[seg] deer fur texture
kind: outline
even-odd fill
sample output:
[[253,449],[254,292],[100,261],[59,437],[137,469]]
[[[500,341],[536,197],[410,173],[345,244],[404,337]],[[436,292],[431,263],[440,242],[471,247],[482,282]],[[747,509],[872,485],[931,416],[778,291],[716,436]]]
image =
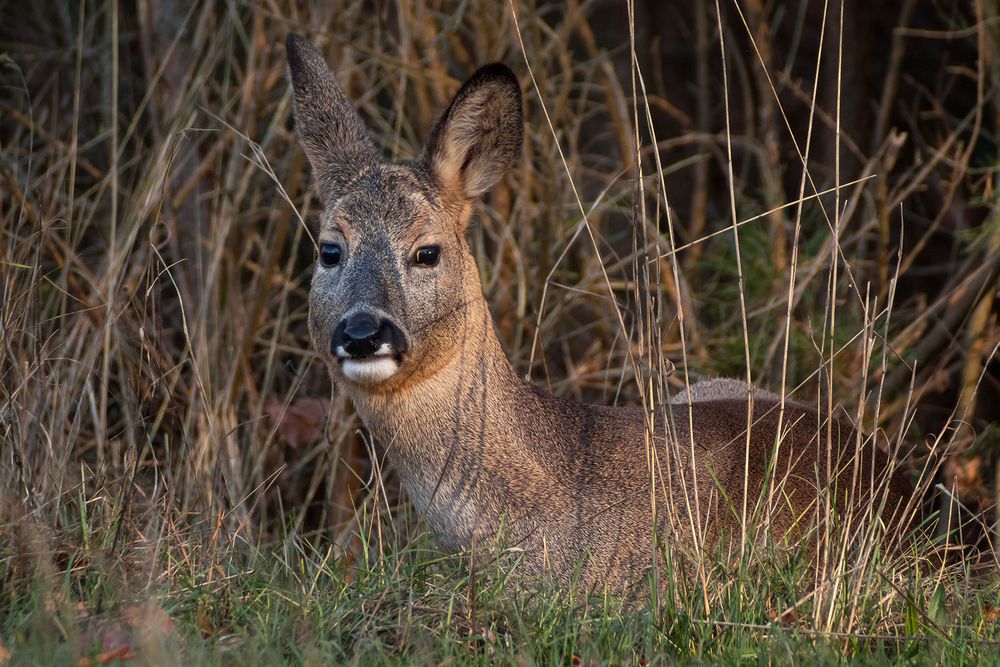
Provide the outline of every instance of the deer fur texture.
[[[432,132],[425,151],[413,161],[393,164],[383,159],[324,59],[305,39],[291,34],[286,42],[296,129],[324,205],[318,238],[323,251],[311,284],[309,328],[315,346],[327,363],[334,383],[350,396],[362,420],[380,444],[420,515],[425,517],[443,549],[455,551],[492,543],[501,531],[518,551],[523,572],[620,591],[641,580],[651,565],[654,528],[681,550],[740,535],[745,473],[752,506],[769,481],[767,466],[779,441],[773,480],[781,490],[766,516],[770,534],[781,539],[805,534],[828,479],[837,480],[839,489],[874,475],[888,517],[908,499],[907,484],[897,475],[882,484],[887,459],[875,447],[867,447],[853,466],[855,432],[845,419],[832,421],[834,471],[827,475],[826,417],[800,403],[786,401],[779,436],[780,397],[735,380],[719,379],[699,382],[650,414],[641,408],[585,405],[550,395],[522,379],[511,365],[497,337],[466,236],[475,198],[492,188],[519,158],[523,132],[520,88],[514,73],[499,63],[481,68],[461,87]],[[425,248],[437,248],[435,264],[418,259]],[[753,398],[752,427],[747,438],[748,401]]]

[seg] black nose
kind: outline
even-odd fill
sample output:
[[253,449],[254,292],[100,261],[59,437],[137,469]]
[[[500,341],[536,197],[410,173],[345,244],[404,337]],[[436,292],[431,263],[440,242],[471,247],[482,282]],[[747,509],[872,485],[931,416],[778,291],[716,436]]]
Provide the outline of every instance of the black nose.
[[331,344],[331,353],[338,358],[348,357],[361,358],[373,356],[377,353],[398,355],[404,353],[405,339],[399,328],[388,318],[379,318],[369,312],[358,312],[341,320],[333,333]]

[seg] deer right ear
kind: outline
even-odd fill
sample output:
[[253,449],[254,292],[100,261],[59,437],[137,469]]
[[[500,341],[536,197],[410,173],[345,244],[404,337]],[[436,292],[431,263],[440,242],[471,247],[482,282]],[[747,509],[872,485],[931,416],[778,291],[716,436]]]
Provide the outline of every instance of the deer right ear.
[[504,64],[492,64],[480,68],[459,90],[433,131],[422,159],[441,186],[467,199],[472,199],[491,189],[510,168],[519,156],[523,139],[523,125],[520,87],[514,74]]
[[364,168],[382,162],[382,156],[368,135],[366,128],[323,58],[307,40],[294,33],[288,35],[286,42],[288,69],[293,89],[293,112],[299,141],[311,164],[315,181],[321,196],[327,202],[337,198],[352,179]]

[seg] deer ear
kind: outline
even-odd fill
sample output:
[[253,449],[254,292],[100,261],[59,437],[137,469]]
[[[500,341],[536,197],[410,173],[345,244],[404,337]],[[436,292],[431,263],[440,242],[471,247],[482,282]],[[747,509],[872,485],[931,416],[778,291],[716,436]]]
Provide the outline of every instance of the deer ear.
[[504,64],[492,64],[480,68],[459,90],[433,130],[423,157],[424,162],[441,186],[469,199],[477,197],[492,188],[511,167],[519,155],[523,138],[523,124],[520,87],[514,74]]
[[289,76],[293,87],[293,112],[299,141],[312,166],[314,180],[325,202],[336,199],[354,176],[361,170],[382,161],[382,157],[369,136],[363,122],[350,102],[323,58],[309,42],[297,34],[289,34],[286,43]]

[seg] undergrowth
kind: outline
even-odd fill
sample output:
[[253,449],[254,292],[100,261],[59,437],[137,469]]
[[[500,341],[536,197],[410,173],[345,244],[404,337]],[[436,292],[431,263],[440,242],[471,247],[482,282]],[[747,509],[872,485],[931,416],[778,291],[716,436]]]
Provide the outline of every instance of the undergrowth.
[[[518,2],[77,2],[0,2],[0,664],[160,664],[385,663],[648,664],[684,662],[1000,663],[1000,589],[994,552],[1000,459],[997,285],[1000,268],[1000,213],[995,186],[1000,98],[1000,29],[995,2],[766,3],[754,0],[693,3],[522,0]],[[923,550],[893,555],[842,538],[819,580],[808,556],[765,544],[742,561],[711,553],[662,565],[665,599],[622,601],[534,582],[513,593],[516,552],[493,564],[438,553],[347,403],[334,388],[307,341],[307,298],[319,209],[304,157],[295,144],[282,43],[293,30],[319,45],[387,156],[414,158],[438,112],[474,67],[498,59],[514,67],[525,91],[526,135],[520,166],[479,206],[470,240],[498,331],[517,370],[558,395],[605,404],[637,404],[646,385],[674,393],[700,376],[734,376],[849,415],[899,460],[929,519],[969,547],[935,566]]]

